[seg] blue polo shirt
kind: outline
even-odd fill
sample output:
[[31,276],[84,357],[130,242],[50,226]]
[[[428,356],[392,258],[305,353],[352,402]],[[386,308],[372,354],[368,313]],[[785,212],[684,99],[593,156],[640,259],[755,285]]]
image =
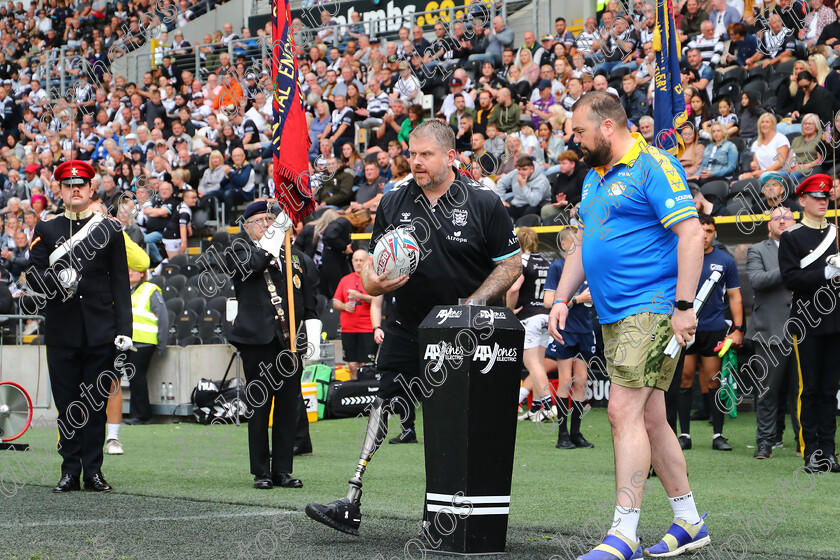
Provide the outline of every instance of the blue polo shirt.
[[740,288],[740,284],[737,265],[733,257],[727,253],[717,248],[713,248],[711,252],[704,255],[703,266],[698,286],[698,290],[711,275],[715,271],[719,271],[722,276],[711,292],[698,316],[697,331],[716,331],[728,329],[728,325],[725,319],[724,296],[726,291]]
[[[579,304],[571,306],[567,318],[565,328],[561,333],[591,333],[593,330],[588,308],[583,304]],[[565,259],[561,257],[556,260],[550,265],[544,287],[545,291],[555,291],[559,283],[565,263]],[[575,295],[578,295],[588,287],[587,282],[584,282]]]
[[635,145],[609,171],[599,168],[591,168],[584,181],[579,221],[583,230],[582,259],[591,294],[602,324],[610,324],[640,312],[670,313],[675,296],[677,276],[677,236],[669,229],[675,224],[698,215],[688,188],[684,169],[673,156],[646,143],[640,134],[634,133]]

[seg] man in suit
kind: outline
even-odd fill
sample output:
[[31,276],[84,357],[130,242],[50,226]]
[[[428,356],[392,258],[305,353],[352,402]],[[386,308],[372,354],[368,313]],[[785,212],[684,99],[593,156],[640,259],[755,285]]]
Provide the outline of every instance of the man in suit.
[[[291,476],[294,453],[295,434],[298,424],[303,344],[298,343],[296,354],[291,351],[290,323],[292,319],[289,315],[286,263],[279,249],[282,236],[291,223],[284,214],[276,220],[270,211],[265,200],[250,203],[243,214],[243,233],[234,240],[228,253],[239,310],[227,339],[240,351],[247,383],[246,396],[254,412],[248,423],[249,449],[251,471],[255,478],[254,487],[258,489],[270,489],[275,485],[290,488],[302,488],[302,482]],[[304,332],[302,325],[304,320],[317,318],[316,289],[306,281],[309,272],[299,252],[293,251],[291,267],[294,298],[294,320],[299,325],[297,333]],[[269,452],[268,423],[273,398],[274,402],[271,452]]]
[[[790,210],[782,205],[773,210],[768,224],[769,238],[748,248],[746,266],[747,273],[754,292],[753,314],[745,337],[753,341],[755,354],[767,367],[760,380],[758,375],[754,377],[757,422],[755,459],[766,459],[772,457],[772,447],[782,440],[781,433],[777,433],[777,421],[779,408],[783,408],[790,384],[796,377],[796,362],[794,353],[775,342],[784,340],[783,327],[789,316],[791,304],[791,292],[784,286],[779,266],[779,247],[781,234],[795,223]],[[798,433],[798,423],[794,417],[794,431]]]
[[67,210],[52,220],[37,222],[30,250],[32,265],[27,274],[31,287],[40,294],[33,299],[39,307],[45,306],[45,338],[52,391],[58,411],[59,451],[62,457],[61,479],[53,491],[59,493],[80,489],[82,475],[85,487],[101,493],[113,490],[101,474],[106,416],[106,401],[125,355],[116,356],[115,347],[122,353],[132,348],[132,314],[125,245],[119,222],[90,210],[94,170],[86,161],[70,160],[57,167],[53,176],[61,185],[61,195]]

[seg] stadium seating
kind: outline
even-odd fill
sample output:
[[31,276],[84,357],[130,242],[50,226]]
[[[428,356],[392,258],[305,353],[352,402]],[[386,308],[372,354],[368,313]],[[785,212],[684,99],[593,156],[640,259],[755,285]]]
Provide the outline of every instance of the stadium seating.
[[185,276],[178,274],[168,277],[166,281],[166,286],[170,287],[179,292],[183,289],[186,284],[187,280]]
[[180,267],[176,265],[172,264],[166,264],[162,266],[161,275],[169,277],[180,274]]
[[517,219],[515,223],[515,227],[536,227],[542,224],[539,216],[535,214],[527,214]]
[[181,313],[185,306],[184,301],[178,297],[173,298],[165,301],[165,305],[167,309],[175,313],[176,315]]
[[735,83],[740,84],[745,82],[746,76],[746,72],[744,68],[736,67],[729,70],[724,74],[722,76],[722,80],[715,84],[721,86],[728,83]]
[[227,301],[225,297],[220,296],[207,300],[206,308],[218,312],[221,318],[224,319],[226,310]]
[[163,294],[164,300],[169,300],[178,297],[179,291],[171,286],[166,285],[163,289]]
[[729,193],[729,185],[727,181],[719,180],[717,181],[712,181],[708,182],[701,187],[701,191],[704,196],[716,196],[722,203],[726,201]]
[[185,301],[184,308],[190,310],[194,312],[199,316],[203,315],[206,307],[206,300],[202,297],[196,297]]

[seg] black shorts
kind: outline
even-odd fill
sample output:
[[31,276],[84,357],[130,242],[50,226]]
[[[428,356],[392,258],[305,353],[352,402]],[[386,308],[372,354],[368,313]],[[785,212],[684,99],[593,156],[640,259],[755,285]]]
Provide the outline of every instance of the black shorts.
[[688,349],[683,352],[686,354],[699,354],[706,357],[717,356],[717,352],[713,350],[726,336],[728,330],[718,330],[714,331],[696,331],[695,336],[695,341]]
[[345,361],[351,362],[370,363],[375,359],[377,348],[374,338],[373,333],[341,333],[343,356]]
[[385,399],[397,396],[409,397],[411,401],[417,402],[423,397],[423,390],[419,385],[421,368],[420,361],[419,341],[416,335],[412,334],[392,323],[384,325],[384,338],[376,358],[376,367],[381,375],[378,396]]

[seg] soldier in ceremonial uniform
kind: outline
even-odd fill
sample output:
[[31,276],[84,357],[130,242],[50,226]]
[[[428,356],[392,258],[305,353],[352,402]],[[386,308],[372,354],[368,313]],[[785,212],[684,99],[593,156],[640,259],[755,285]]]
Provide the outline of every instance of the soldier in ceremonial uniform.
[[[231,245],[230,261],[238,309],[228,340],[240,351],[247,383],[246,396],[254,412],[248,422],[249,451],[251,471],[255,478],[254,488],[269,489],[276,485],[289,488],[301,488],[303,482],[291,476],[298,419],[301,387],[302,361],[300,354],[305,348],[298,337],[297,360],[290,353],[290,318],[287,297],[286,262],[281,248],[278,259],[266,248],[272,244],[262,238],[282,237],[284,229],[279,226],[284,216],[277,220],[269,211],[265,200],[251,203],[242,215],[244,231]],[[312,284],[301,253],[294,250],[292,256],[292,281],[294,289],[294,321],[298,324],[297,333],[303,333],[303,320],[317,319],[316,284]],[[268,423],[273,397],[274,403],[271,453],[269,449]]]
[[780,237],[779,258],[780,271],[785,286],[793,292],[790,319],[785,329],[793,335],[801,381],[799,409],[800,432],[805,468],[808,472],[840,472],[840,467],[835,456],[835,440],[838,381],[840,377],[840,314],[835,310],[840,284],[840,256],[837,249],[837,230],[825,218],[828,206],[828,193],[833,180],[826,174],[816,174],[803,181],[796,190],[804,215],[800,223],[787,229]]
[[125,359],[125,353],[119,359],[115,349],[124,352],[132,348],[132,315],[125,245],[119,222],[91,211],[91,180],[96,172],[87,162],[71,160],[57,166],[53,177],[61,184],[61,196],[67,210],[50,221],[39,221],[35,227],[30,250],[32,266],[27,275],[30,285],[41,294],[34,299],[41,306],[45,306],[45,338],[52,391],[58,411],[59,451],[62,457],[61,479],[53,491],[59,493],[80,489],[80,480],[84,481],[84,488],[106,493],[112,489],[102,476],[103,446],[105,438],[106,404],[120,361]]

